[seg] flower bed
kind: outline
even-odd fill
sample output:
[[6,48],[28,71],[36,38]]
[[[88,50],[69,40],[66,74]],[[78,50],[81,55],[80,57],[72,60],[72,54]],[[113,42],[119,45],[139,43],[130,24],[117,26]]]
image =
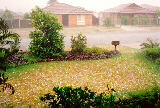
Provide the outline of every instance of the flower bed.
[[82,52],[82,53],[75,54],[70,51],[68,51],[66,55],[60,58],[50,59],[43,59],[32,56],[29,52],[19,52],[11,56],[8,60],[8,61],[10,65],[13,64],[16,66],[20,65],[21,64],[31,64],[41,62],[59,61],[65,61],[69,60],[67,61],[76,60],[86,60],[95,59],[99,59],[110,58],[111,56],[119,54],[119,51],[111,51],[107,53],[103,53],[99,54],[95,53],[86,53]]

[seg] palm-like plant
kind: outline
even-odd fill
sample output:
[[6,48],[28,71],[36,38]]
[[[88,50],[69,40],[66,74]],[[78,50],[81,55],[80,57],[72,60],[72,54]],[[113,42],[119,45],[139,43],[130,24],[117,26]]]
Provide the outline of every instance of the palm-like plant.
[[9,31],[9,28],[5,20],[1,18],[0,19],[0,62],[1,60],[0,65],[0,69],[1,69],[5,70],[7,63],[6,65],[8,57],[13,54],[17,52],[19,48],[19,35],[16,33],[11,33],[13,32]]

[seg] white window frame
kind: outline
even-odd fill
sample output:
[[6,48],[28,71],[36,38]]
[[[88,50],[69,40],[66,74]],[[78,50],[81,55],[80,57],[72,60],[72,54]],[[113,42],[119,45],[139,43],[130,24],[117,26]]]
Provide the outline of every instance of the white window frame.
[[85,25],[85,15],[77,15],[77,25]]

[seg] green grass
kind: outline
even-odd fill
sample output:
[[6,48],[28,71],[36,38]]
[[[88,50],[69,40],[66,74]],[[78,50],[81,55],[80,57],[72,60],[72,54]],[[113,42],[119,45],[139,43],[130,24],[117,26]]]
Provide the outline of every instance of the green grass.
[[88,47],[84,49],[84,52],[87,53],[93,53],[100,54],[105,53],[109,53],[111,51],[97,47],[88,48]]
[[[137,54],[138,50],[127,48],[129,47],[121,47],[121,46],[117,48],[123,53],[108,59],[93,60],[75,61],[59,61],[39,63],[30,65],[25,65],[14,68],[8,69],[7,74],[9,77],[8,83],[10,83],[14,86],[16,91],[14,95],[10,96],[5,95],[6,98],[0,98],[2,102],[7,101],[4,99],[8,98],[7,103],[9,103],[16,105],[19,101],[21,105],[24,104],[28,105],[29,104],[33,105],[42,104],[39,99],[39,97],[48,92],[52,93],[53,86],[67,86],[78,87],[82,86],[83,87],[87,86],[90,89],[99,93],[103,92],[107,89],[106,85],[108,84],[117,91],[118,96],[127,92],[138,90],[145,90],[145,89],[149,90],[153,87],[156,82],[159,87],[160,85],[160,67],[151,61],[150,61],[143,56],[138,53]],[[100,46],[104,48],[109,48],[104,46]]]

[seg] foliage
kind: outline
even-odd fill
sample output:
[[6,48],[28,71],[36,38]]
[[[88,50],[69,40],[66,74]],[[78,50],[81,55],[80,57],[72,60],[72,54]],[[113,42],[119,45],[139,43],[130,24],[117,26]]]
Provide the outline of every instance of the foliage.
[[139,25],[143,24],[144,20],[145,19],[141,17],[143,16],[138,16],[139,24]]
[[158,47],[160,44],[156,42],[155,42],[149,38],[147,38],[147,42],[142,43],[140,46],[142,46],[143,50],[145,48],[151,48]]
[[160,44],[156,42],[154,42],[150,39],[148,37],[147,42],[142,43],[141,46],[143,46],[142,54],[147,57],[152,59],[156,61],[157,64],[160,64],[158,62],[160,61],[155,59],[157,59],[160,58],[160,47],[159,46]]
[[24,15],[25,20],[26,19],[30,19],[30,14],[26,12]]
[[151,91],[139,91],[129,92],[128,94],[128,98],[122,99],[121,101],[121,105],[124,107],[139,108],[157,108],[160,101],[160,88],[158,86],[154,86],[156,87],[153,87]]
[[84,49],[84,52],[87,53],[93,53],[100,54],[105,53],[109,53],[111,51],[97,47],[88,48],[88,47]]
[[146,48],[145,51],[144,49],[142,53],[146,56],[152,59],[158,59],[156,58],[160,57],[160,47],[154,47],[152,48]]
[[138,23],[138,17],[136,16],[132,18],[132,24],[137,25]]
[[97,93],[93,92],[86,87],[83,90],[81,87],[77,88],[67,87],[54,87],[53,90],[55,93],[56,94],[52,94],[48,93],[43,96],[45,97],[40,97],[40,100],[45,101],[49,100],[49,104],[48,106],[53,108],[57,107],[57,108],[61,106],[61,107],[66,108],[74,108],[87,107],[89,108],[90,106],[97,107],[113,106],[117,106],[114,103],[115,99],[112,93],[115,90],[108,88],[108,92],[110,94],[109,96],[103,93],[99,94],[101,95],[97,95],[95,94]]
[[8,61],[9,65],[9,67],[18,67],[16,66],[27,64],[31,64],[43,61],[43,59],[36,57],[27,52],[19,52],[15,54],[10,57],[9,57]]
[[72,49],[70,50],[74,53],[79,53],[83,52],[86,47],[87,41],[87,40],[86,36],[83,36],[82,33],[79,33],[76,37],[72,36],[71,39],[71,47]]
[[151,108],[157,108],[158,104],[160,100],[160,89],[158,86],[154,86],[151,91],[144,91],[140,90],[134,91],[127,93],[127,97],[125,98],[119,98],[116,102],[116,95],[114,94],[115,90],[107,85],[108,90],[107,91],[100,94],[98,94],[95,92],[93,92],[86,87],[85,89],[80,88],[82,87],[77,88],[67,87],[55,87],[53,88],[54,94],[47,93],[42,97],[40,97],[40,100],[45,102],[46,101],[50,102],[48,106],[53,108],[57,107],[68,108],[66,107],[74,108],[78,107],[79,108],[85,107],[90,108],[88,107],[101,108],[108,108],[113,107],[111,108],[122,107],[127,108],[129,107],[134,108],[132,107],[137,108],[137,107],[144,108],[148,107]]
[[158,11],[160,10],[156,11],[156,17],[159,17],[160,15],[160,11]]
[[159,58],[157,59],[156,59],[155,63],[160,65],[160,58]]
[[18,51],[19,45],[19,35],[17,33],[13,33],[8,30],[9,28],[6,22],[1,18],[0,19],[0,62],[1,60],[0,65],[0,69],[1,67],[4,71],[7,65],[7,63],[8,57],[12,55]]
[[15,91],[13,86],[10,84],[5,82],[8,80],[8,77],[5,78],[4,76],[4,72],[2,75],[0,72],[0,86],[3,88],[0,88],[1,89],[3,90],[0,90],[0,92],[4,92],[7,88],[10,88],[12,91],[11,95],[12,93],[13,95]]
[[129,17],[125,16],[120,16],[121,24],[126,25],[130,24],[129,23]]
[[30,33],[30,38],[32,38],[32,40],[30,44],[29,49],[30,53],[41,58],[55,58],[60,57],[62,56],[64,52],[64,47],[63,42],[64,36],[58,32],[61,30],[62,30],[62,26],[58,21],[57,17],[50,12],[45,12],[41,9],[37,7],[36,9],[31,12],[32,25],[35,29],[36,30]]
[[112,18],[110,17],[106,17],[104,21],[104,26],[111,27],[109,26],[114,26],[113,21],[112,23]]
[[2,15],[1,17],[6,20],[12,20],[13,18],[13,14],[11,13],[12,12],[6,9]]
[[149,24],[149,18],[150,17],[146,16],[144,18],[144,23],[145,25]]

